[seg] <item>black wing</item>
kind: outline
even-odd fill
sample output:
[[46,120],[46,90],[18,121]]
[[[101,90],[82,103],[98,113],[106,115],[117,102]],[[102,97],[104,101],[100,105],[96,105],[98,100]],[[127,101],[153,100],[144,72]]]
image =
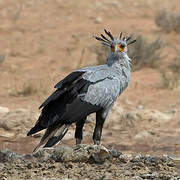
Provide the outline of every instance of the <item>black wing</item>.
[[[58,89],[50,95],[41,105],[39,108],[40,110],[43,106],[44,107],[51,102],[55,100],[65,93],[65,92],[69,91],[73,88],[75,87],[76,89],[77,90],[81,88],[85,83],[85,79],[84,82],[81,78],[81,77],[85,72],[86,71],[82,72],[80,71],[76,71],[69,74],[69,75],[55,85],[55,86],[53,87]],[[76,88],[75,86],[76,84]]]
[[57,121],[66,111],[66,105],[71,103],[76,98],[78,94],[84,86],[90,83],[90,82],[81,78],[82,76],[85,72],[86,71],[82,72],[76,71],[78,72],[73,72],[66,77],[55,85],[56,91],[51,94],[42,104],[39,108],[43,108],[41,114],[38,119],[34,127],[28,132],[28,136],[38,132],[57,122]]

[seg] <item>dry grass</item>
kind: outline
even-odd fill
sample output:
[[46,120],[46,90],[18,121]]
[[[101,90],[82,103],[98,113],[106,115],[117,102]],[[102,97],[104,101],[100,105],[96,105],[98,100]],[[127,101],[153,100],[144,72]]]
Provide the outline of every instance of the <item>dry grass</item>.
[[143,68],[144,67],[148,67],[155,68],[157,63],[161,58],[160,59],[160,54],[163,44],[162,46],[162,42],[159,37],[153,41],[150,41],[144,38],[140,35],[136,38],[136,44],[133,45],[129,47],[129,51],[128,54],[129,56],[132,60],[132,70],[135,71]]
[[155,17],[155,21],[156,25],[160,27],[163,31],[168,32],[174,31],[178,33],[180,33],[180,14],[174,13],[169,12],[164,10],[162,10],[158,12]]
[[5,60],[6,59],[4,55],[0,55],[0,64],[2,64]]
[[34,84],[29,83],[31,84],[24,84],[24,85],[22,89],[23,90],[21,90],[17,92],[19,94],[17,95],[23,96],[27,96],[35,94],[39,91],[38,90],[35,86],[32,85]]
[[180,57],[176,57],[173,61],[168,67],[169,70],[167,71],[163,71],[162,74],[162,84],[164,88],[175,89],[179,88],[180,86]]
[[46,92],[49,91],[45,88],[44,88],[43,84],[39,82],[40,83],[35,82],[37,83],[33,83],[33,81],[28,81],[30,82],[27,82],[21,85],[19,84],[20,85],[16,84],[14,85],[9,92],[9,95],[12,96],[18,97],[21,96],[25,96],[40,95],[40,96],[48,93]]
[[92,52],[94,52],[97,56],[96,60],[97,60],[98,65],[105,64],[106,62],[107,57],[109,52],[109,48],[104,46],[99,45],[91,48]]
[[0,52],[0,63],[1,65],[4,61],[5,63],[6,58],[7,60],[8,55],[8,51],[4,51],[6,52]]
[[36,94],[38,91],[37,87],[35,86],[31,83],[26,83],[21,87],[15,86],[11,91],[9,94],[12,96],[18,97],[19,96],[28,96]]

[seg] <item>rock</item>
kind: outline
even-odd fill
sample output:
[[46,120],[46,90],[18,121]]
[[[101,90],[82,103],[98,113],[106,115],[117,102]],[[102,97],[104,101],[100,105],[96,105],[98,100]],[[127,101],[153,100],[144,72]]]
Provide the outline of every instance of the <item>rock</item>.
[[167,156],[167,158],[171,159],[174,163],[177,168],[180,169],[180,156],[174,155],[170,155],[172,156]]
[[39,114],[34,112],[26,109],[16,109],[14,110],[10,110],[12,111],[4,110],[8,113],[5,113],[2,117],[1,115],[0,128],[4,129],[3,130],[3,134],[1,134],[1,136],[10,137],[14,136],[19,137],[25,137],[27,132],[32,126],[37,119],[38,115]]
[[130,154],[121,154],[118,159],[121,161],[119,162],[126,163],[132,159],[132,155]]
[[36,154],[35,152],[34,157],[38,158],[41,162],[45,162],[49,160],[49,159],[53,159],[51,158],[54,153],[54,148],[42,148],[44,149],[40,149]]
[[145,174],[140,176],[144,179],[154,179],[159,177],[160,176],[156,173],[152,174]]
[[45,148],[38,151],[34,156],[41,159],[41,160],[46,161],[50,159],[52,159],[56,161],[67,162],[83,162],[92,161],[96,163],[101,163],[105,161],[109,156],[109,152],[104,146],[98,145],[78,145],[74,147],[64,146],[60,145],[62,146],[57,146],[54,148]]
[[95,19],[95,23],[99,24],[102,23],[103,19],[102,21],[102,17],[99,16]]
[[22,159],[22,156],[17,154],[16,153],[6,149],[7,150],[0,150],[0,162],[3,163],[7,162],[11,162],[15,160]]
[[135,176],[130,179],[132,180],[142,180],[142,178],[138,176]]
[[[42,180],[61,180],[58,178],[49,178],[43,177]],[[73,180],[68,178],[62,178],[64,179],[60,179],[63,180]]]
[[54,155],[53,153],[52,158],[56,161],[71,161],[72,159],[73,148],[72,147],[59,145],[60,146],[56,146],[54,150]]
[[[179,169],[174,162],[169,156],[157,156],[137,154],[131,154],[121,153],[119,157],[115,158],[109,159],[109,152],[105,147],[96,145],[79,145],[74,147],[64,146],[57,146],[54,148],[43,149],[36,153],[33,158],[29,155],[19,155],[15,153],[8,150],[0,150],[0,175],[1,179],[12,179],[12,174],[14,179],[36,179],[53,180],[51,179],[59,180],[82,179],[86,180],[95,179],[106,179],[110,180],[117,179],[132,179],[136,180],[147,179],[179,179]],[[66,158],[66,161],[62,161],[63,154],[67,153],[63,156]],[[55,160],[62,160],[61,163],[55,162]]]
[[115,149],[113,148],[109,150],[111,156],[117,158],[122,154],[118,149]]
[[93,161],[97,163],[101,163],[105,161],[109,156],[109,151],[103,146],[95,145],[91,146],[93,147],[89,146],[88,151],[91,156],[90,157]]
[[4,107],[0,106],[0,115],[3,115],[9,112],[9,109],[6,107]]

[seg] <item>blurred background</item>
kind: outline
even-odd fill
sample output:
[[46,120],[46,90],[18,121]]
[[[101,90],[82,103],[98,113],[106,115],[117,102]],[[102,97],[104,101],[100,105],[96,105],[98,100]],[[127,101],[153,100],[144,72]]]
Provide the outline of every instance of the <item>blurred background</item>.
[[[41,103],[53,90],[53,86],[60,80],[73,70],[86,66],[101,64],[105,63],[106,58],[108,51],[97,41],[92,37],[103,32],[104,28],[112,32],[115,37],[122,31],[126,36],[131,35],[137,39],[137,43],[131,46],[128,53],[132,60],[132,70],[131,81],[129,87],[120,97],[114,107],[105,124],[103,133],[102,144],[106,146],[113,146],[123,151],[162,154],[178,154],[180,150],[180,46],[180,7],[179,0],[140,0],[136,1],[132,0],[103,0],[99,1],[91,0],[87,1],[81,0],[9,0],[5,1],[0,1],[0,115],[0,149],[8,148],[19,153],[24,153],[31,152],[33,148],[38,142],[42,134],[42,132],[32,137],[26,137],[26,133],[34,124],[39,114],[38,108]],[[88,118],[84,131],[84,139],[83,143],[92,143],[92,136],[94,125],[94,117],[93,115]],[[62,142],[64,144],[74,145],[74,127],[72,127],[67,134]]]

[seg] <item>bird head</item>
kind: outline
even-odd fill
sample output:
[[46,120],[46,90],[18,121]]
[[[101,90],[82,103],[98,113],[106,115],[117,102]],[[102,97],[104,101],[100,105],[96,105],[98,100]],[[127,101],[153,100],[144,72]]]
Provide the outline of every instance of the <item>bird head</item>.
[[111,53],[113,53],[119,55],[126,53],[127,53],[128,48],[127,47],[131,44],[135,43],[137,41],[135,40],[130,41],[131,39],[130,35],[129,37],[122,37],[122,31],[117,38],[118,39],[114,39],[113,35],[108,31],[105,28],[104,30],[106,34],[109,38],[108,39],[105,35],[101,34],[101,37],[99,37],[95,36],[95,39],[101,41],[102,44],[109,47],[111,51]]

